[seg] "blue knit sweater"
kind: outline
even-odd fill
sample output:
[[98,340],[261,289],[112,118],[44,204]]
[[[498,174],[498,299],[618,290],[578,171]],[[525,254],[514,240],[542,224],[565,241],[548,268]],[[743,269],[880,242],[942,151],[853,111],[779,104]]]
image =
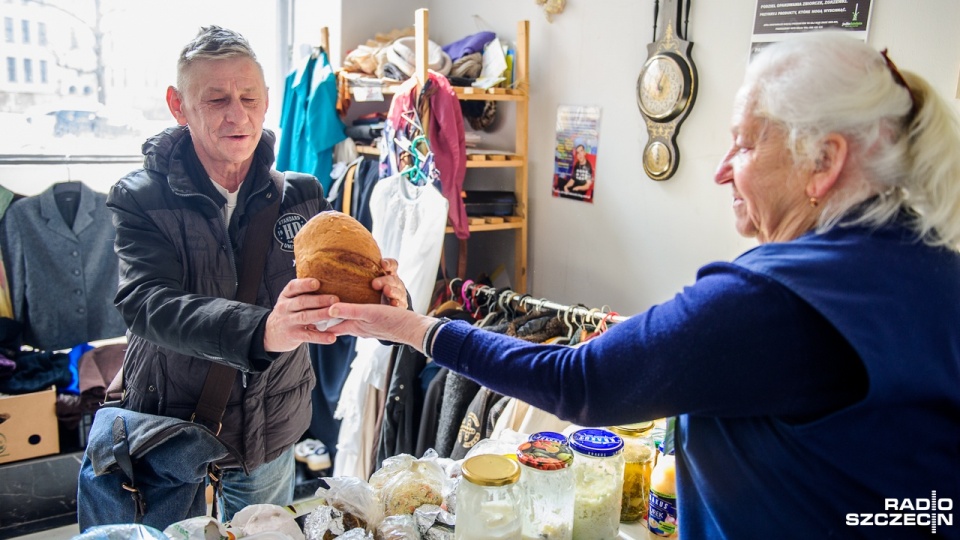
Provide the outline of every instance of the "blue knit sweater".
[[[838,228],[826,234],[808,234],[792,242],[762,245],[730,263],[713,263],[701,269],[695,283],[670,300],[617,325],[580,348],[531,344],[476,329],[464,323],[449,323],[438,332],[433,352],[436,361],[503,394],[514,396],[581,425],[616,425],[678,414],[678,515],[682,538],[813,538],[929,535],[930,527],[860,526],[859,514],[884,512],[884,499],[929,498],[935,489],[941,499],[960,497],[960,294],[960,255],[914,242],[906,229],[891,225],[875,232],[860,228]],[[938,527],[938,534],[958,533],[956,525]]]

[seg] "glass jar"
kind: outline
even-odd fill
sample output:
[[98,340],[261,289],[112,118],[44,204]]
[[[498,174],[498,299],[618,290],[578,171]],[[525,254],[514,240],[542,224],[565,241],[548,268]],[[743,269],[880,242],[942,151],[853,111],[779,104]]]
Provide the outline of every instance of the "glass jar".
[[466,459],[461,466],[462,478],[457,487],[457,519],[454,536],[458,540],[477,540],[484,539],[507,540],[521,540],[521,522],[518,510],[520,498],[517,482],[520,476],[520,468],[516,461],[501,455],[483,454]]
[[618,538],[624,466],[623,455],[623,440],[615,434],[605,429],[583,429],[570,434],[569,443],[574,453],[573,467],[575,480],[575,495],[573,540],[612,540]]
[[678,531],[676,497],[675,462],[675,456],[672,450],[664,454],[661,446],[661,453],[653,470],[651,478],[648,523],[649,530],[657,536],[670,537],[676,537]]
[[650,479],[654,461],[655,451],[652,437],[653,421],[642,423],[610,427],[611,431],[620,436],[624,442],[624,476],[620,518],[620,522],[633,522],[647,519]]
[[520,444],[517,451],[517,457],[521,467],[521,510],[523,539],[552,540],[572,540],[574,509],[574,479],[572,467],[573,456],[569,447],[563,439],[557,440],[552,436],[540,436],[533,434],[530,441]]

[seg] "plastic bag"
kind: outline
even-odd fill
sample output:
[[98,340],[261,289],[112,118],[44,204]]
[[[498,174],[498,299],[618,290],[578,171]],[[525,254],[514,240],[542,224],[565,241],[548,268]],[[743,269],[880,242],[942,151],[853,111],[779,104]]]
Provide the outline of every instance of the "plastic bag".
[[242,538],[260,533],[271,532],[277,532],[285,534],[293,540],[306,540],[294,516],[282,507],[270,504],[254,504],[245,507],[235,514],[229,525],[229,530],[238,538]]
[[443,501],[442,493],[446,475],[442,467],[438,464],[436,452],[431,449],[419,460],[408,454],[402,454],[384,460],[383,465],[370,479],[370,484],[379,496],[383,506],[383,516],[411,514],[421,505],[428,504],[441,505]]
[[320,506],[305,519],[304,529],[306,540],[329,540],[335,538],[347,539],[352,538],[364,539],[368,537],[366,530],[363,526],[359,526],[359,522],[355,516],[345,513],[338,509],[330,506]]
[[380,502],[375,491],[370,484],[356,477],[334,477],[324,479],[330,488],[320,488],[316,491],[316,495],[323,498],[327,505],[353,517],[361,522],[360,526],[369,531],[373,531],[383,518]]
[[209,516],[199,516],[177,522],[168,526],[163,532],[170,540],[228,540],[230,537],[225,526],[215,519]]
[[452,540],[454,537],[456,516],[435,505],[423,505],[415,511],[414,516],[417,526],[423,540]]
[[160,531],[150,526],[135,524],[116,524],[114,525],[104,525],[92,527],[85,532],[72,538],[71,540],[168,540],[168,537]]
[[421,536],[414,518],[412,515],[387,516],[376,529],[375,540],[421,540]]

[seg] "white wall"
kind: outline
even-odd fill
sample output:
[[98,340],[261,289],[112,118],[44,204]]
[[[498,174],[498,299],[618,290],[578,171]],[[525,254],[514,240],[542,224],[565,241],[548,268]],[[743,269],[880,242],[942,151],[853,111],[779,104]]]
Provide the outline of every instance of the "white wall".
[[[443,45],[483,28],[513,39],[517,20],[531,20],[530,217],[530,270],[529,293],[565,304],[582,303],[592,307],[608,305],[622,314],[633,314],[668,298],[695,279],[697,268],[713,260],[729,260],[754,243],[740,238],[734,231],[729,188],[717,187],[712,180],[713,169],[729,144],[729,108],[745,67],[756,0],[694,1],[688,35],[695,44],[692,53],[702,82],[696,103],[679,134],[682,157],[676,176],[659,184],[644,176],[639,156],[647,136],[634,100],[636,79],[652,35],[653,1],[609,0],[602,2],[568,2],[566,11],[549,23],[533,0],[438,0],[405,11],[395,25],[412,22],[412,9],[430,7],[430,38]],[[874,0],[869,42],[877,48],[890,47],[890,56],[903,68],[920,73],[955,103],[960,65],[960,3],[953,0],[926,0],[922,2]],[[602,117],[594,204],[551,197],[555,114],[559,104],[602,106]],[[355,11],[353,1],[344,3],[344,27],[359,27],[367,15],[369,0]]]

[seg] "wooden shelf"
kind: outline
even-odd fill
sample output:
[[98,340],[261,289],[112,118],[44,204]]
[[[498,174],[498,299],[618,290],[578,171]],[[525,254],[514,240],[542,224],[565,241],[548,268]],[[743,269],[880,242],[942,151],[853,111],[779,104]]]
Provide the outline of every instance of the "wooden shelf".
[[[477,154],[467,154],[466,168],[501,168],[520,167],[525,164],[525,157],[514,154],[490,153],[481,153]],[[378,146],[366,145],[355,145],[359,154],[371,156],[379,156],[380,152]]]
[[453,89],[459,99],[469,101],[469,100],[490,101],[521,101],[527,98],[525,93],[518,89],[492,88],[485,90],[480,88],[468,87],[453,87]]
[[[525,224],[524,218],[520,216],[468,216],[469,228],[470,232],[480,232],[504,230],[514,230],[523,228]],[[453,227],[447,225],[445,233],[454,233]]]
[[[517,205],[512,210],[520,215],[468,217],[469,232],[510,231],[516,235],[513,244],[514,276],[511,286],[518,294],[526,291],[527,273],[528,230],[526,214],[528,197],[528,185],[529,73],[529,21],[519,21],[517,26],[516,45],[516,55],[514,60],[515,88],[495,88],[485,89],[470,87],[454,86],[453,90],[459,100],[470,101],[509,101],[515,104],[506,108],[515,117],[514,136],[514,145],[509,153],[491,150],[467,153],[465,166],[469,169],[509,169],[513,178],[513,192],[516,196]],[[428,9],[418,9],[415,15],[416,69],[415,77],[421,87],[427,79]],[[343,73],[338,73],[341,91],[356,88],[372,88],[375,95],[378,91],[386,97],[395,95],[401,84],[385,84],[377,86],[360,84],[352,85]],[[380,157],[380,148],[373,145],[356,145],[357,152],[365,156]],[[352,197],[352,177],[349,170],[343,197],[344,208],[348,208]],[[462,257],[457,264],[459,274],[466,271],[466,249],[460,252]],[[429,112],[420,119],[424,124],[429,125]],[[448,225],[444,230],[449,234],[455,231]],[[467,245],[462,240],[461,247]]]
[[379,156],[380,154],[378,147],[370,145],[356,145],[356,149],[358,153],[364,155]]

